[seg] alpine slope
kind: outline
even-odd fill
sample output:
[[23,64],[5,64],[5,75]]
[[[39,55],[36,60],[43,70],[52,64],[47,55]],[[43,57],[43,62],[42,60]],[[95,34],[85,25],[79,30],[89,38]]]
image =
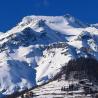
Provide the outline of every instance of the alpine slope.
[[70,60],[76,59],[82,57],[86,58],[91,57],[97,60],[98,60],[98,28],[97,24],[94,24],[88,25],[76,19],[72,16],[68,14],[67,15],[61,16],[34,16],[36,15],[28,16],[24,17],[21,22],[14,27],[10,30],[5,33],[0,33],[0,96],[12,94],[16,92],[20,92],[24,90],[29,89],[38,85],[41,85],[48,82],[54,78],[60,72],[63,67],[67,65]]

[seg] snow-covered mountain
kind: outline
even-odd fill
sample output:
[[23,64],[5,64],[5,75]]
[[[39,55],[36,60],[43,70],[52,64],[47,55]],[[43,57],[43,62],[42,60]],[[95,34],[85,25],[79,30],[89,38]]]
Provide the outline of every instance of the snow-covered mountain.
[[28,16],[23,18],[22,22],[21,22],[15,27],[5,33],[0,35],[0,91],[1,95],[8,95],[13,93],[16,92],[22,91],[26,89],[29,89],[37,85],[40,85],[45,83],[52,79],[56,75],[61,71],[62,67],[67,66],[67,64],[70,60],[75,59],[82,57],[86,58],[89,57],[93,58],[97,60],[98,60],[98,29],[94,26],[89,26],[81,22],[73,17],[69,15],[64,15],[66,16]]

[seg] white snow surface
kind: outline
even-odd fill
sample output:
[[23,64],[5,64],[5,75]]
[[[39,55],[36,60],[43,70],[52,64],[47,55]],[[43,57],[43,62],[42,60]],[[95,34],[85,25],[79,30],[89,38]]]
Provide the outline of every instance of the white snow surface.
[[21,21],[18,25],[0,36],[0,91],[1,95],[6,95],[11,94],[15,92],[24,90],[28,88],[29,89],[37,85],[40,85],[45,83],[52,79],[56,74],[60,72],[62,67],[67,65],[68,62],[72,59],[76,59],[80,57],[88,57],[90,56],[98,60],[98,30],[97,28],[93,26],[89,27],[84,24],[70,15],[60,16],[36,16],[32,15],[34,16],[28,16],[23,18],[22,23]]

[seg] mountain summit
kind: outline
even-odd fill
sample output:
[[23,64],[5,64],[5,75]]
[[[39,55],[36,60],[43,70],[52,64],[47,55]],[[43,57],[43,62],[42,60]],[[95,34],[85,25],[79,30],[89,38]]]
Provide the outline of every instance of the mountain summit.
[[76,60],[82,57],[85,58],[92,58],[96,60],[98,60],[98,29],[94,26],[88,26],[73,17],[69,15],[61,16],[36,16],[31,16],[23,17],[22,22],[21,21],[18,25],[0,36],[0,91],[1,95],[7,95],[11,94],[35,87],[37,85],[41,85],[48,82],[54,78],[57,74],[61,72],[62,68],[68,65],[68,63],[72,60]]

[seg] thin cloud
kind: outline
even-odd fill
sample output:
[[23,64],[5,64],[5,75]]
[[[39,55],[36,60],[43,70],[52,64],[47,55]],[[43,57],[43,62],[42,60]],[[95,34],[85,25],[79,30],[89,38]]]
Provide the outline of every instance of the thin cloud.
[[34,6],[38,8],[42,7],[40,6],[47,7],[49,6],[49,0],[40,0],[39,2],[35,2],[35,5]]
[[49,7],[49,0],[43,0],[43,5],[47,7],[48,5]]

